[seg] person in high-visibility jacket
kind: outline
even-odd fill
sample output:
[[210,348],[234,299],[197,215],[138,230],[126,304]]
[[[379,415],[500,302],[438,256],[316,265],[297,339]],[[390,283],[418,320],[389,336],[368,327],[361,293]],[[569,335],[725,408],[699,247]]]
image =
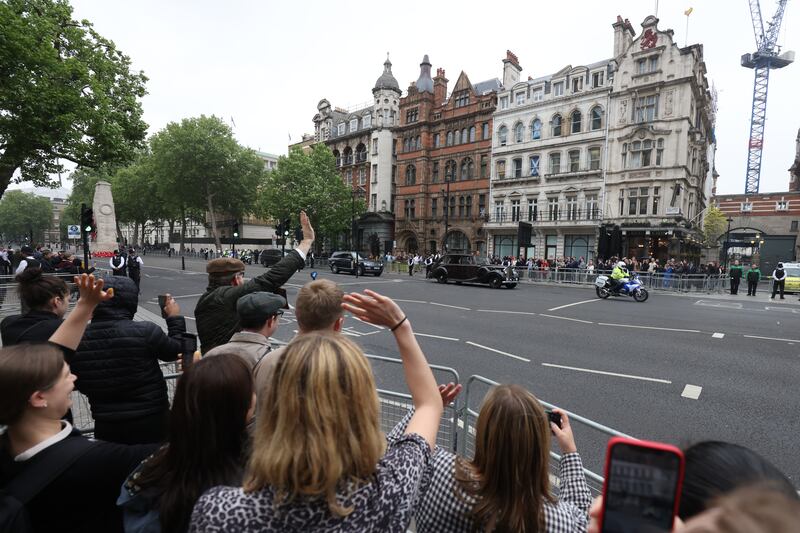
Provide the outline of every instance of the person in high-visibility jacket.
[[612,282],[611,291],[617,292],[622,285],[623,281],[629,277],[629,273],[627,269],[627,266],[624,261],[619,261],[615,266],[612,271],[611,278],[611,284]]

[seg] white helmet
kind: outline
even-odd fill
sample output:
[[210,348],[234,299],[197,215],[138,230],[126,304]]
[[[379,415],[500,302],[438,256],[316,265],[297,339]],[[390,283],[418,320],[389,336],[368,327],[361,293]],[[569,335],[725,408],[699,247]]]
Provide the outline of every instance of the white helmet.
[[626,267],[626,263],[624,261],[620,261],[617,263],[617,267],[621,268],[625,268]]

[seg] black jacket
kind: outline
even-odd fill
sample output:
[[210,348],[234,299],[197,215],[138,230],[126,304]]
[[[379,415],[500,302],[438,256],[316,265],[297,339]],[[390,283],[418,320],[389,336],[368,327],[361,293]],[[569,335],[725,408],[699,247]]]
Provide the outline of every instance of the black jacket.
[[46,342],[58,328],[61,324],[64,321],[54,313],[45,311],[31,311],[25,314],[8,316],[0,322],[0,331],[3,346],[9,346],[25,342]]
[[236,311],[236,304],[239,298],[249,293],[261,291],[268,292],[273,292],[287,282],[296,271],[304,267],[304,262],[300,255],[297,251],[293,250],[263,274],[246,282],[241,286],[208,287],[203,295],[199,299],[195,309],[196,324],[203,354],[217,346],[227,343],[233,335],[241,329]]
[[138,292],[135,283],[127,277],[111,277],[106,278],[106,287],[113,287],[115,291],[114,299],[99,304],[76,352],[68,361],[73,372],[77,377],[76,388],[88,397],[94,419],[102,421],[115,421],[138,418],[168,410],[167,388],[158,360],[174,361],[183,350],[183,341],[181,336],[186,330],[184,317],[180,316],[167,318],[168,337],[156,323],[141,321],[133,321],[138,302]]

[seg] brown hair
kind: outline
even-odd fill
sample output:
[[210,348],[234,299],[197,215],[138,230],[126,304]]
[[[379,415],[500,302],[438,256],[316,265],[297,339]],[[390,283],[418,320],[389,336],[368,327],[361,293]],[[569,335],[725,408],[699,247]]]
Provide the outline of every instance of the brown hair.
[[349,482],[366,481],[375,471],[387,443],[380,427],[378,398],[370,364],[360,349],[351,341],[342,336],[322,333],[310,333],[298,336],[288,344],[278,362],[269,387],[261,397],[248,472],[245,477],[244,490],[250,492],[269,486],[275,488],[277,505],[298,497],[324,497],[333,516],[347,516],[353,509],[344,507],[337,501],[337,489]]
[[304,332],[324,330],[328,329],[343,315],[342,306],[344,292],[331,280],[321,279],[308,283],[302,287],[298,293],[295,305],[295,312],[298,324]]
[[0,404],[0,424],[7,425],[12,425],[20,419],[24,413],[31,395],[37,391],[45,391],[54,386],[62,374],[65,364],[62,351],[57,346],[42,343],[36,344],[22,344],[0,349],[0,390],[3,396],[3,400]]
[[41,310],[47,307],[50,300],[55,297],[59,297],[66,298],[69,293],[69,289],[66,283],[62,278],[50,275],[44,276],[41,268],[28,268],[16,276],[15,280],[19,283],[17,289],[21,300],[26,307],[33,310]]
[[480,412],[476,429],[475,456],[471,462],[461,458],[457,459],[455,473],[457,488],[476,500],[471,513],[475,526],[496,532],[533,532],[545,529],[543,506],[545,502],[556,503],[551,491],[548,471],[550,443],[550,429],[544,409],[532,394],[518,385],[498,385],[487,394]]
[[709,510],[687,522],[686,527],[687,531],[716,531],[728,533],[753,533],[796,532],[800,523],[800,504],[797,500],[788,496],[782,490],[776,490],[769,484],[756,484],[739,489],[715,501]]

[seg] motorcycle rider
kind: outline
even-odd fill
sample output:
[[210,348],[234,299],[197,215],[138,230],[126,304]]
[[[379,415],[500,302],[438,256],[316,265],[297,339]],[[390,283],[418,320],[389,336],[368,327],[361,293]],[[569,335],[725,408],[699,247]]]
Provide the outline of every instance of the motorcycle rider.
[[629,276],[626,263],[623,261],[618,261],[613,270],[610,278],[611,286],[610,288],[611,292],[618,293],[620,289],[627,280]]

